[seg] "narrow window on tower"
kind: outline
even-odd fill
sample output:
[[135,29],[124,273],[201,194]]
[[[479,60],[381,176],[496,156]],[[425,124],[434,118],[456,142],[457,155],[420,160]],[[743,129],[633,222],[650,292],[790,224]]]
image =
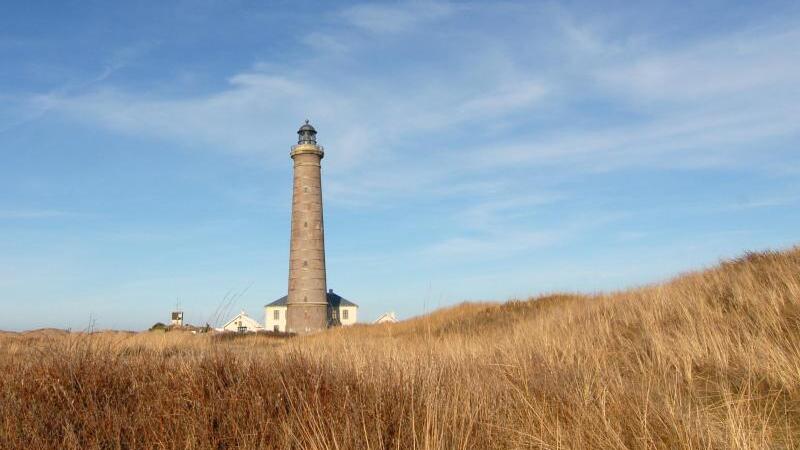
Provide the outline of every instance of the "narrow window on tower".
[[307,261],[303,261],[303,267],[307,267]]
[[304,227],[307,228],[307,222],[304,222]]

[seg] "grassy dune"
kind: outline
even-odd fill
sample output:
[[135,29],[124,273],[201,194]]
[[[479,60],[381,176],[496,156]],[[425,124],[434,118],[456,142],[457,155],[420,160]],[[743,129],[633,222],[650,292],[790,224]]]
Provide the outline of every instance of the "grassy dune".
[[688,274],[661,285],[598,296],[559,295],[502,304],[464,304],[399,324],[338,329],[310,337],[283,339],[259,336],[223,340],[177,332],[65,334],[52,331],[0,335],[0,440],[1,448],[172,448],[389,449],[622,448],[800,448],[800,247],[786,252],[751,254],[707,271]]

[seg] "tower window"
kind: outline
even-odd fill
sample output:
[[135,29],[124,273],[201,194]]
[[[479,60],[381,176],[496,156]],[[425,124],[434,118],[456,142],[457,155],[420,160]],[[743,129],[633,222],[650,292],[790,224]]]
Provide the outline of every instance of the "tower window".
[[307,267],[307,261],[303,261],[303,267]]

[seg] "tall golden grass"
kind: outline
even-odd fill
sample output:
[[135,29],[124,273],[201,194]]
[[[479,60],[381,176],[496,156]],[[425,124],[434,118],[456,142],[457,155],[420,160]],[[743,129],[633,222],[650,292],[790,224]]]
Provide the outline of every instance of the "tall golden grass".
[[602,296],[559,295],[502,304],[464,304],[399,324],[337,329],[309,337],[282,339],[257,336],[228,340],[184,333],[8,334],[0,338],[0,448],[207,449],[376,449],[655,448],[739,449],[800,447],[800,247],[786,252],[750,254],[707,271],[684,275],[666,283]]

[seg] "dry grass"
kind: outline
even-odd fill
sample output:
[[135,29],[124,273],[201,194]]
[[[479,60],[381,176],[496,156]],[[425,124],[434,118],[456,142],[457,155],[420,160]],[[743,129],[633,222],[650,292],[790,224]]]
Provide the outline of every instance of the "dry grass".
[[706,272],[685,275],[665,284],[601,296],[556,296],[503,304],[464,304],[400,324],[339,329],[306,338],[281,339],[261,336],[249,339],[219,340],[183,333],[107,333],[88,335],[47,332],[0,336],[0,448],[116,448],[479,449],[512,448],[800,448],[800,248],[781,253],[751,254]]

